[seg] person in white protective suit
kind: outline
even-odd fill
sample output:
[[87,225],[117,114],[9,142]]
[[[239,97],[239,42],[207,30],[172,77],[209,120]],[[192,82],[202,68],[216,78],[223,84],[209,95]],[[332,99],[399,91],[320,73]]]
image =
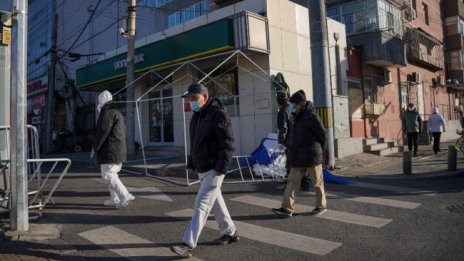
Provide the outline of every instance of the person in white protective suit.
[[109,189],[110,193],[110,199],[104,201],[103,205],[110,207],[123,208],[136,198],[128,191],[119,178],[118,173],[121,169],[122,163],[126,161],[126,152],[125,127],[124,118],[120,111],[116,108],[116,104],[111,102],[113,97],[111,93],[105,90],[98,95],[98,101],[97,110],[99,113],[95,134],[92,147],[91,158],[93,158],[96,152],[97,158],[97,162],[100,166],[102,179]]

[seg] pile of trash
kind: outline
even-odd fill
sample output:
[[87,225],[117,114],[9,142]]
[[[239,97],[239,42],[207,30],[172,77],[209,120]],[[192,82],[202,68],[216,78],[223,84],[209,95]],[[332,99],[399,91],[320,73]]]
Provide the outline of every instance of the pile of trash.
[[252,169],[255,176],[259,177],[284,178],[286,175],[286,160],[285,151],[279,149],[278,144],[277,138],[277,134],[273,133],[269,133],[267,137],[263,139],[258,147],[253,151],[248,159],[249,164],[252,165]]
[[[258,177],[267,178],[280,179],[286,177],[286,158],[285,151],[279,149],[276,133],[269,133],[267,137],[262,140],[259,146],[252,152],[248,158],[248,163],[252,168],[253,174]],[[323,174],[324,182],[329,183],[333,183],[345,185],[348,185],[354,182],[347,180],[335,175],[326,169],[323,169]]]

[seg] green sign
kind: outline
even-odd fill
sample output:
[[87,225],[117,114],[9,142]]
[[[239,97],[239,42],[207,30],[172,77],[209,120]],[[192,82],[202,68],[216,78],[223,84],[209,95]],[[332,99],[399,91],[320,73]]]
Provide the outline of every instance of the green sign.
[[[134,59],[136,72],[144,71],[149,69],[198,57],[213,53],[234,49],[233,26],[232,20],[228,19],[224,19],[168,38],[164,40],[159,41],[140,47],[135,50],[135,57]],[[123,53],[92,65],[78,69],[76,73],[76,80],[78,87],[82,88],[89,87],[94,84],[125,76],[127,71],[126,67],[127,63],[127,53]]]

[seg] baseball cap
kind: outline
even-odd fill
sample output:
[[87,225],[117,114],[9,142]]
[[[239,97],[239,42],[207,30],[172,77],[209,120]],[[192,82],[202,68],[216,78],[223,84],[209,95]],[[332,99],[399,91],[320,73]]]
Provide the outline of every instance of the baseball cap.
[[199,83],[193,83],[195,84],[191,84],[188,89],[181,97],[183,98],[190,97],[194,95],[199,94],[208,93],[208,89],[203,85]]

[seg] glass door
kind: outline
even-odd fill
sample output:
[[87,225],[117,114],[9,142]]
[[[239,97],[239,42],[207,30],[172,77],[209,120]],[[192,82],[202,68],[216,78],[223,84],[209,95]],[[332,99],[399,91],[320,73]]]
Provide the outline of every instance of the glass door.
[[170,143],[174,142],[173,117],[173,108],[172,89],[166,89],[159,91],[153,92],[150,96],[151,99],[149,108],[150,110],[150,130],[149,134],[150,142],[155,143]]

